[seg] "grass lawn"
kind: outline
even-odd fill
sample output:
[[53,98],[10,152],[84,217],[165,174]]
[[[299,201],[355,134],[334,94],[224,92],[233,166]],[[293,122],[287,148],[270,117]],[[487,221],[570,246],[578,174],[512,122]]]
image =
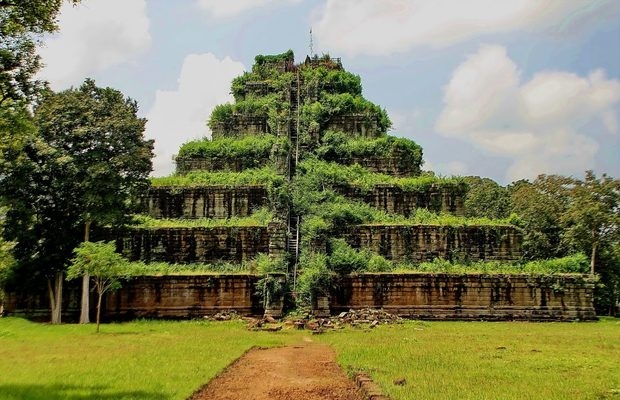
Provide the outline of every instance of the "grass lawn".
[[[336,348],[340,364],[349,372],[368,371],[391,399],[620,399],[620,319],[606,319],[592,323],[496,323],[474,322],[413,322],[370,329],[351,328],[311,337],[313,341],[326,343]],[[246,331],[242,322],[216,322],[196,321],[174,322],[148,321],[103,325],[101,334],[94,334],[94,326],[38,324],[15,318],[0,318],[0,399],[184,399],[252,346],[274,346],[298,343],[309,333],[294,330],[271,333]],[[395,385],[393,380],[406,379],[406,385]]]
[[278,346],[298,340],[291,334],[248,332],[241,321],[224,322],[190,321],[179,322],[141,321],[130,323],[102,325],[101,334],[95,334],[94,325],[59,325],[38,324],[15,318],[0,318],[0,399],[70,399],[185,399],[252,346]]
[[[604,319],[594,323],[452,322],[407,322],[402,325],[383,326],[375,330],[353,329],[320,336],[320,341],[331,345],[337,350],[339,363],[350,372],[367,371],[391,399],[620,399],[620,319]],[[397,386],[393,381],[405,378],[406,384]]]

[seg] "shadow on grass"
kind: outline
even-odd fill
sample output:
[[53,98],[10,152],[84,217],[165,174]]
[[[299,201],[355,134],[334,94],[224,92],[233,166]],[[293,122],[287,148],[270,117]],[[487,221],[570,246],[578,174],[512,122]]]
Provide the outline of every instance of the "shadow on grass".
[[121,399],[164,400],[168,398],[160,393],[141,391],[120,391],[110,390],[103,386],[56,385],[18,384],[0,384],[0,400],[21,400],[25,399],[32,400],[58,400],[62,399],[73,400],[99,399],[104,400]]

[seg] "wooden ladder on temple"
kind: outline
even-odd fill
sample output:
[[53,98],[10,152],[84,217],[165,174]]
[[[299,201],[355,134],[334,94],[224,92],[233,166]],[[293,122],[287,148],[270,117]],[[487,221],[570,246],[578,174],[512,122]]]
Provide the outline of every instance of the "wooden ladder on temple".
[[[301,86],[299,69],[295,68],[296,75],[295,81],[290,88],[290,107],[289,132],[290,148],[288,154],[288,181],[292,180],[295,175],[298,161],[299,161],[299,142],[298,138],[300,121],[300,111],[299,107]],[[293,285],[293,291],[296,291],[297,273],[297,268],[299,259],[300,247],[300,232],[299,227],[301,218],[289,209],[288,218],[288,239],[287,244],[289,256],[289,274],[292,268]]]

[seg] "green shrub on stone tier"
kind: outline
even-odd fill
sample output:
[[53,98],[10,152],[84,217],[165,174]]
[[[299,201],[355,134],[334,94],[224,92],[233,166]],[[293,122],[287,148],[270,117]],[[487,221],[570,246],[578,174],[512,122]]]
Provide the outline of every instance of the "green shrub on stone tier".
[[270,166],[260,168],[247,169],[240,172],[221,172],[199,171],[193,171],[183,175],[177,174],[165,177],[157,177],[151,178],[151,185],[155,187],[169,186],[182,187],[192,187],[213,185],[234,186],[255,185],[280,186],[284,184],[285,180],[283,176],[278,174],[274,167]]
[[287,121],[288,121],[290,104],[284,100],[282,93],[271,93],[264,96],[250,97],[232,104],[228,103],[217,105],[212,112],[207,124],[212,131],[219,131],[223,125],[224,131],[231,132],[237,135],[244,132],[235,132],[236,127],[235,124],[236,118],[249,117],[261,117],[266,119],[271,132],[275,134],[284,133]]
[[250,216],[244,217],[233,217],[226,219],[200,218],[194,219],[172,219],[154,218],[144,215],[134,215],[132,223],[128,226],[131,228],[154,229],[167,228],[204,228],[246,226],[266,226],[274,220],[274,214],[270,209],[263,207],[253,212]]
[[412,169],[419,172],[423,161],[423,152],[421,147],[413,141],[409,139],[390,136],[386,136],[373,139],[360,139],[352,138],[344,132],[334,131],[328,131],[321,137],[321,143],[316,150],[316,155],[321,159],[335,162],[363,158],[392,158],[394,162],[402,166],[413,167]]
[[361,96],[362,92],[361,78],[359,76],[343,70],[337,69],[330,69],[320,66],[315,68],[302,66],[300,72],[303,81],[302,94],[309,95],[316,94],[319,98],[324,93],[348,93],[354,96]]
[[562,274],[587,274],[589,271],[589,259],[582,253],[577,253],[566,257],[532,261],[521,263],[504,263],[497,261],[456,262],[440,259],[436,259],[431,262],[426,262],[418,264],[410,264],[402,263],[394,265],[394,272],[415,272],[438,273],[468,273],[491,274],[522,274],[539,275]]
[[177,159],[213,158],[228,159],[236,159],[255,160],[254,164],[259,165],[271,157],[274,147],[277,143],[280,152],[286,153],[288,142],[287,138],[278,138],[272,135],[258,135],[239,138],[220,138],[212,140],[208,138],[187,142],[180,147]]
[[456,177],[439,177],[429,174],[413,177],[400,178],[372,172],[356,164],[348,166],[320,160],[315,157],[309,157],[298,164],[298,175],[295,182],[305,190],[324,190],[347,186],[356,187],[366,193],[370,192],[376,185],[393,185],[399,187],[406,192],[424,193],[434,187],[438,189],[447,188],[458,191],[466,191],[466,185],[462,178]]

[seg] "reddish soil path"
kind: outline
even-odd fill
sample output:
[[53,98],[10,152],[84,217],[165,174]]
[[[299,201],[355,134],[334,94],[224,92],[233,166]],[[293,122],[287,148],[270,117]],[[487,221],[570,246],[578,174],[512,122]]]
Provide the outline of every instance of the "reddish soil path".
[[334,351],[329,346],[308,343],[302,345],[268,349],[253,349],[238,360],[191,398],[193,400],[236,400],[241,399],[264,400],[361,400],[362,398],[353,382],[349,380],[336,364]]

